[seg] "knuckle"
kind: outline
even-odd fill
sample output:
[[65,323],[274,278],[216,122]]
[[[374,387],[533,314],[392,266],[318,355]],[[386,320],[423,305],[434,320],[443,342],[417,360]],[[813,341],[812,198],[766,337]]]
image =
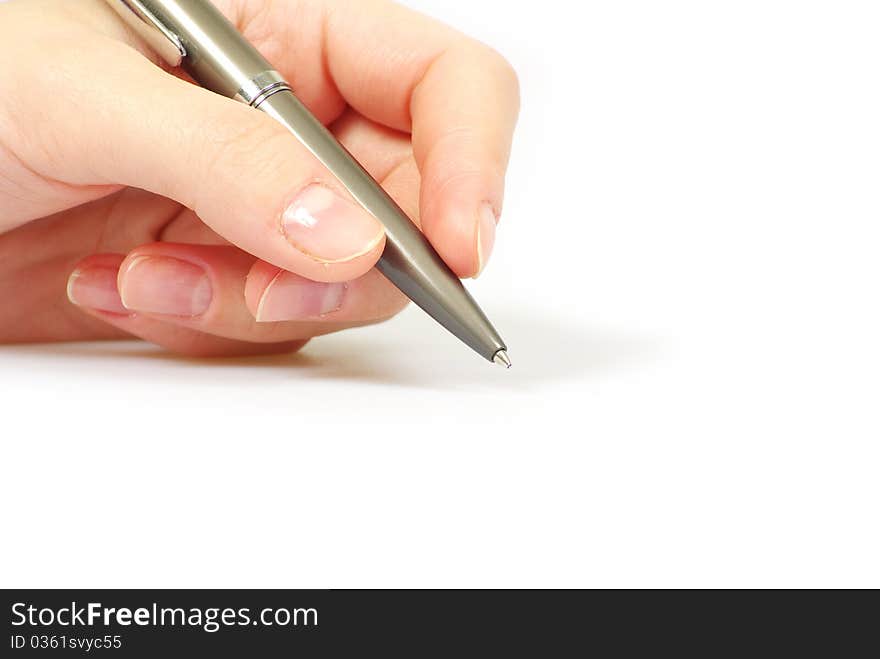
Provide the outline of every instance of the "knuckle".
[[[229,109],[221,115],[209,120],[205,130],[201,131],[203,143],[198,145],[194,166],[203,182],[197,187],[192,207],[198,212],[209,209],[219,212],[217,205],[220,198],[228,205],[223,212],[233,215],[253,213],[253,209],[272,206],[278,186],[285,185],[297,171],[295,138],[269,117],[242,106]],[[247,194],[240,194],[244,186],[248,187]]]
[[246,171],[251,175],[255,174],[254,168],[262,168],[270,166],[282,150],[277,148],[279,139],[288,137],[283,128],[269,118],[251,111],[240,112],[236,107],[234,112],[229,112],[209,119],[202,133],[206,142],[203,155],[207,160],[208,171],[226,178]]

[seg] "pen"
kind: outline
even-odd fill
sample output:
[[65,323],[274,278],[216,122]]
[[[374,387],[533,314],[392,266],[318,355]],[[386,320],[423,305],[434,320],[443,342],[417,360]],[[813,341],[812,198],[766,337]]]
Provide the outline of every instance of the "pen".
[[386,245],[376,268],[408,297],[448,330],[484,358],[509,368],[510,362],[504,342],[458,278],[443,261],[417,227],[382,188],[296,97],[287,83],[209,0],[107,0],[128,25],[132,27],[156,53],[172,66],[180,66],[200,85],[214,92],[243,102],[266,113],[284,126],[332,173],[362,207],[376,217],[385,227]]

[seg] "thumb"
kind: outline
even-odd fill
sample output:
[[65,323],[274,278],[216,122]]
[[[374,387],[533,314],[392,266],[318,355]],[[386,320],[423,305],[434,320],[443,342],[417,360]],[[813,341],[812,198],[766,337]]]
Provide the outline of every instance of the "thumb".
[[38,169],[54,179],[76,185],[121,185],[138,187],[173,199],[195,211],[213,230],[238,247],[277,266],[317,281],[347,281],[365,274],[374,264],[384,248],[384,230],[380,222],[355,202],[322,164],[287,130],[263,113],[167,74],[127,46],[110,41],[55,65],[50,76],[52,103],[43,84],[32,84],[19,99],[31,138],[22,140],[28,159],[40,161]]

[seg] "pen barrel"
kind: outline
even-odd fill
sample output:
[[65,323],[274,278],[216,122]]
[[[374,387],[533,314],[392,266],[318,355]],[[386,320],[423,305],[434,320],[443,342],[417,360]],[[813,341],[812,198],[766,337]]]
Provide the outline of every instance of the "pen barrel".
[[211,2],[206,0],[110,0],[111,5],[160,56],[173,66],[180,66],[202,86],[221,95],[255,105],[275,89],[287,88],[287,83]]
[[288,89],[268,96],[264,101],[255,106],[283,125],[331,172],[361,206],[381,221],[385,228],[386,246],[376,267],[402,292],[437,321],[482,356],[491,361],[499,350],[506,349],[505,344],[457,277],[440,257],[419,229],[399,206],[355,159]]

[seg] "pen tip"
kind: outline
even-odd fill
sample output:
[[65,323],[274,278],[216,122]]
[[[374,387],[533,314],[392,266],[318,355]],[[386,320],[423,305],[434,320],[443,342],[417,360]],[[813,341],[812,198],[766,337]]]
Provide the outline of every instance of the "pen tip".
[[501,349],[495,353],[493,360],[494,363],[501,365],[509,369],[512,364],[505,349]]

